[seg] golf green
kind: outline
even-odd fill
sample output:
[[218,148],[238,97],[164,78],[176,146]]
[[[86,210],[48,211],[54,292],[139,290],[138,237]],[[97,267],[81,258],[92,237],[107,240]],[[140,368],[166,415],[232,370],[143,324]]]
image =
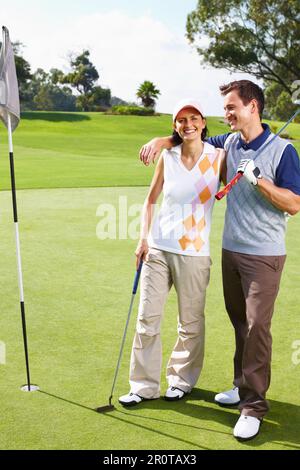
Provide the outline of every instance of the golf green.
[[[1,250],[0,279],[1,286],[0,309],[0,340],[6,351],[5,364],[0,364],[1,393],[0,449],[229,449],[300,449],[300,400],[299,393],[300,356],[295,347],[300,341],[300,321],[299,314],[300,294],[299,277],[300,249],[298,239],[300,220],[298,216],[289,220],[287,241],[289,253],[273,320],[273,359],[272,382],[268,395],[271,409],[263,424],[263,432],[252,442],[240,444],[232,436],[232,429],[238,417],[238,410],[220,408],[214,402],[214,394],[231,386],[233,369],[234,335],[223,304],[220,266],[221,237],[225,202],[216,203],[211,238],[213,264],[206,309],[206,354],[203,372],[195,390],[181,402],[169,403],[161,399],[144,403],[129,410],[118,404],[118,395],[128,392],[128,365],[138,303],[136,298],[114,398],[115,410],[105,414],[97,414],[93,408],[107,404],[129,305],[134,274],[135,239],[99,239],[100,209],[106,204],[115,209],[118,217],[120,203],[142,204],[147,187],[125,187],[121,188],[29,189],[18,191],[18,199],[25,298],[32,383],[39,384],[40,392],[25,393],[18,388],[26,382],[18,290],[10,192],[0,192],[0,228]],[[177,308],[176,297],[173,290],[169,297],[162,326],[163,360],[164,368],[175,341]],[[134,236],[137,212],[129,216],[130,229]],[[17,161],[17,170],[25,186],[26,180]],[[167,389],[163,369],[161,394]],[[34,188],[40,183],[34,173],[31,177]]]

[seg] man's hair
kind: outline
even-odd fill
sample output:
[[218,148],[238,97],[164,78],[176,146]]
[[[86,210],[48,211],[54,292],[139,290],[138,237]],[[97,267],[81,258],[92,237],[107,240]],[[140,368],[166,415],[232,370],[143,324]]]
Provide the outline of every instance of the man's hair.
[[221,95],[224,96],[233,90],[237,91],[238,95],[241,99],[244,105],[247,105],[253,99],[257,100],[259,114],[261,118],[262,116],[265,102],[263,90],[259,86],[252,82],[248,80],[241,80],[237,81],[233,81],[228,84],[220,86]]

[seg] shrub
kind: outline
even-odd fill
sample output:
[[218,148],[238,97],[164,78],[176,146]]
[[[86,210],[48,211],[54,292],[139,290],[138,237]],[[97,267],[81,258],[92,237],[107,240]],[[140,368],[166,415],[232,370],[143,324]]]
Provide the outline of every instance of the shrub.
[[270,124],[270,129],[272,133],[276,134],[278,129],[278,126],[274,125],[275,124]]
[[284,139],[288,139],[292,140],[292,139],[288,133],[281,133],[280,137],[282,137]]
[[114,106],[110,109],[113,114],[126,115],[136,115],[147,116],[154,115],[154,109],[152,108],[148,108],[136,106],[135,106],[116,105],[118,106]]
[[[278,126],[274,125],[275,124],[270,124],[270,128],[272,133],[276,134],[278,130]],[[287,132],[283,133],[283,131],[280,135],[281,138],[288,139],[292,139],[288,133]]]

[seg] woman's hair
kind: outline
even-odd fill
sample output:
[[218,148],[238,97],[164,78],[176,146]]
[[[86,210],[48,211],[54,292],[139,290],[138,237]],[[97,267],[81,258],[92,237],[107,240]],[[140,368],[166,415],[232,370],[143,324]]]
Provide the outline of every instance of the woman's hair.
[[[179,134],[178,134],[176,130],[173,130],[172,138],[172,142],[173,142],[175,146],[180,145],[183,141]],[[208,130],[207,126],[204,126],[206,127],[202,130],[201,137],[202,140],[205,140],[209,133]]]

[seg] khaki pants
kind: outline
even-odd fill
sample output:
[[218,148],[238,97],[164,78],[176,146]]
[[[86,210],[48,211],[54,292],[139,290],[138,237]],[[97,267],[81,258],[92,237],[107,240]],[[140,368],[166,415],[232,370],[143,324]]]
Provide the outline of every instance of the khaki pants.
[[239,407],[242,414],[260,418],[264,416],[269,408],[266,399],[266,393],[270,385],[271,369],[272,338],[271,333],[271,321],[274,309],[274,305],[279,289],[281,276],[286,256],[261,256],[242,254],[223,249],[222,263],[224,296],[227,311],[235,331],[236,347],[234,362],[234,385],[238,387],[241,400]]
[[204,352],[204,334],[205,330],[204,317],[205,295],[209,281],[211,261],[209,256],[199,257],[180,255],[151,248],[149,252],[148,261],[144,263],[141,276],[141,289],[139,310],[135,337],[133,343],[130,367],[130,380],[131,392],[146,398],[158,398],[160,394],[160,383],[162,359],[162,353],[160,329],[164,306],[167,296],[173,284],[177,292],[179,313],[178,322],[178,338],[167,366],[167,379],[170,386],[177,387],[188,393],[197,382],[202,368]]

